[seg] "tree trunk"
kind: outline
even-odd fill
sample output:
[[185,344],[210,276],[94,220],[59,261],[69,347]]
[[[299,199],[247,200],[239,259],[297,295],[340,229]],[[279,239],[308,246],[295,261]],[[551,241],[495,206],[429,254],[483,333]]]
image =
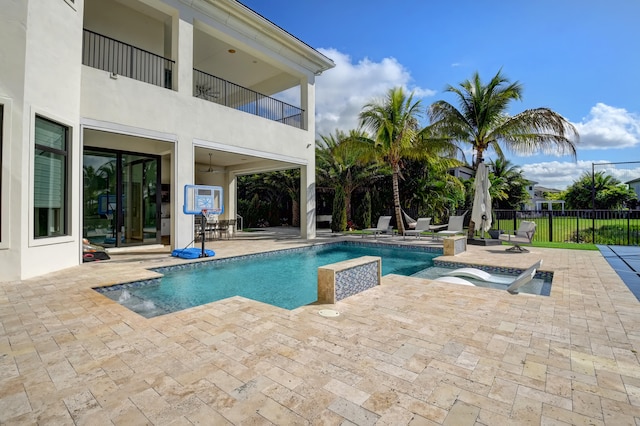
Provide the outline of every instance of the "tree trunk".
[[292,226],[296,227],[301,225],[300,224],[300,204],[298,200],[293,198],[292,203]]
[[396,163],[393,167],[393,176],[392,174],[394,207],[395,211],[397,226],[399,235],[404,235],[404,224],[402,219],[402,215],[399,196],[399,167]]
[[351,200],[353,189],[351,182],[351,171],[348,169],[347,174],[346,182],[344,184],[345,200],[345,204],[347,219],[347,221],[352,220],[353,222],[353,217],[351,207]]
[[478,165],[482,162],[484,161],[483,152],[484,154],[484,149],[483,149],[476,147],[476,158],[473,165],[474,172],[478,169]]

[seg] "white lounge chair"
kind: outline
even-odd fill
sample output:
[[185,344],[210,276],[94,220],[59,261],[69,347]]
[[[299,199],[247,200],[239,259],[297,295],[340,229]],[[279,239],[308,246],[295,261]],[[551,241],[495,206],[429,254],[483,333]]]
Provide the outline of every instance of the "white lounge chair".
[[[528,283],[533,279],[537,271],[534,267],[532,270],[528,269],[522,273],[517,277],[511,281],[503,284],[508,284],[507,291],[512,294],[517,294],[519,288]],[[466,285],[474,285],[474,284],[464,279],[459,277],[448,276],[444,276],[436,279],[436,281],[450,282],[451,283]]]
[[378,234],[389,233],[389,225],[391,220],[391,216],[380,216],[378,220],[376,228],[367,228],[362,230],[363,234],[362,235],[363,239],[366,234],[373,234],[376,239]]
[[463,226],[464,219],[466,212],[461,215],[457,216],[450,216],[448,224],[444,225],[439,225],[431,226],[432,230],[438,231],[434,233],[434,238],[439,237],[440,238],[464,233]]
[[536,229],[536,223],[528,221],[522,221],[519,226],[517,231],[513,234],[503,234],[499,235],[499,240],[507,242],[514,245],[511,247],[506,250],[508,251],[526,252],[530,251],[521,246],[525,244],[531,245]]
[[[499,277],[477,268],[459,268],[445,274],[446,276],[463,277],[472,278],[481,281],[503,284],[513,284],[514,279],[510,277]],[[539,269],[542,264],[542,260],[538,261],[524,271],[523,274],[530,274],[531,271]]]
[[450,276],[444,276],[442,277],[436,278],[435,281],[442,282],[452,283],[455,284],[471,286],[475,286],[476,285],[462,278]]
[[413,235],[419,239],[422,233],[430,231],[430,226],[431,218],[418,218],[414,229],[410,229],[404,230],[403,239],[408,235]]

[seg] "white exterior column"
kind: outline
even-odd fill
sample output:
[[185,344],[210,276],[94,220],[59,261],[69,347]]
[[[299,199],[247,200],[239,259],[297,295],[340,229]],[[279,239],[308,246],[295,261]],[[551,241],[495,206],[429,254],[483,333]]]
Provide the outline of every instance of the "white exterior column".
[[306,130],[306,138],[304,142],[306,153],[307,165],[300,168],[300,229],[301,237],[307,239],[314,239],[316,236],[316,221],[315,156],[315,94],[314,77],[312,76],[312,81],[305,79],[301,79],[301,105],[305,109],[304,120]]
[[304,166],[300,168],[300,228],[301,238],[306,239],[312,239],[316,238],[316,224],[315,169],[315,160],[310,165]]
[[[237,176],[233,173],[229,173],[227,177],[225,193],[225,212],[227,219],[232,220],[237,219]],[[234,225],[232,230],[230,227],[230,231],[233,235],[236,231],[236,225]]]
[[[183,210],[184,200],[184,185],[195,185],[195,165],[193,139],[193,135],[182,132],[178,135],[178,140],[172,162],[172,190],[175,200],[172,213],[173,223],[172,236],[173,248],[184,248],[191,243],[194,238],[193,216],[184,214]],[[177,24],[177,39],[178,47],[176,65],[177,72],[178,92],[191,96],[193,73],[193,25],[179,18]]]

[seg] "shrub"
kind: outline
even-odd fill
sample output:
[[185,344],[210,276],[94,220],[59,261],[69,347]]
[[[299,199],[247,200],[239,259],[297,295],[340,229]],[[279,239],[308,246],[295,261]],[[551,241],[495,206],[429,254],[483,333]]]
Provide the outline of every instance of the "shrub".
[[345,195],[344,190],[340,185],[336,189],[334,198],[332,216],[331,228],[333,232],[342,232],[346,230],[347,222],[346,208],[345,199]]

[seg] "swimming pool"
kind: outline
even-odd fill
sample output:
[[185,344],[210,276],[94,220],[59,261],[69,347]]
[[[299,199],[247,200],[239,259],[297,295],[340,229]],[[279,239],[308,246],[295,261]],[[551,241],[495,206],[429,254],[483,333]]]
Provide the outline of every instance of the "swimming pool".
[[94,289],[143,316],[149,318],[236,296],[241,296],[287,309],[292,309],[315,302],[317,298],[317,267],[363,256],[380,256],[382,260],[382,275],[396,274],[409,276],[433,264],[433,258],[441,255],[443,250],[426,247],[411,247],[364,243],[342,242],[316,245],[308,247],[187,264],[179,267],[154,269],[165,275],[160,279],[99,288]]

